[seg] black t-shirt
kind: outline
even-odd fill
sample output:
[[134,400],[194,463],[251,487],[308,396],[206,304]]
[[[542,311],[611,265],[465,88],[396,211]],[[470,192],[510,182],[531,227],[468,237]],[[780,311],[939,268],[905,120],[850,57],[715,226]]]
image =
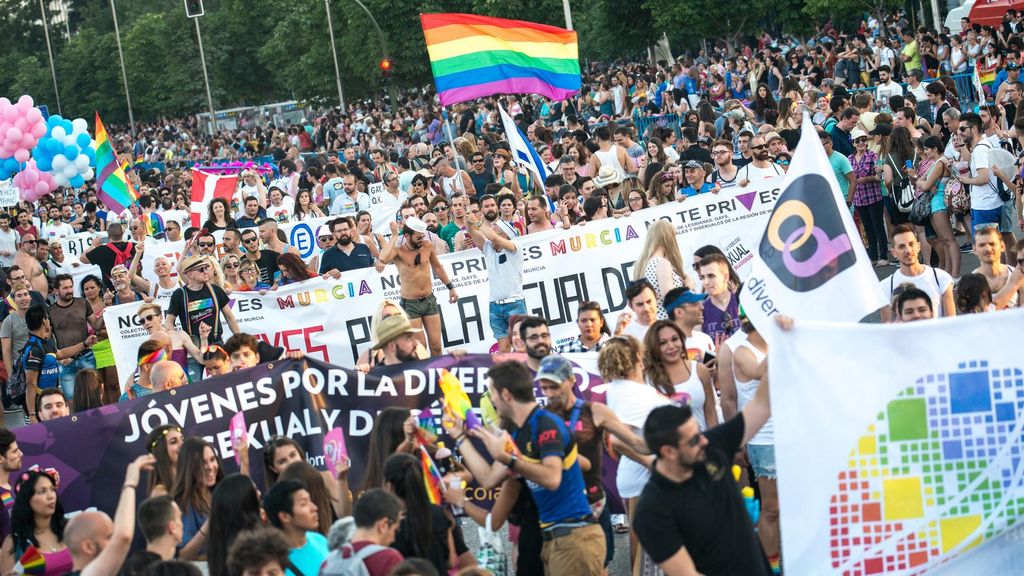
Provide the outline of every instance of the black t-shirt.
[[395,535],[395,540],[392,547],[400,552],[405,558],[420,557],[430,562],[437,570],[439,574],[447,574],[448,548],[448,531],[452,528],[452,523],[439,506],[431,504],[429,520],[431,536],[428,550],[420,554],[416,551],[413,537],[409,532],[409,523],[429,521],[423,518],[411,519],[407,516],[403,518]]
[[218,343],[222,342],[223,328],[219,311],[228,305],[228,297],[222,288],[213,284],[208,284],[197,291],[191,290],[185,286],[180,287],[172,293],[167,313],[174,315],[180,321],[183,331],[197,338],[199,337],[199,323],[208,323],[213,329],[209,337],[209,343]]
[[113,242],[99,246],[89,252],[88,257],[89,262],[98,266],[101,270],[104,283],[107,289],[113,290],[113,286],[111,282],[110,275],[111,269],[118,263],[129,266],[136,250],[133,243],[120,241],[122,242]]
[[745,425],[742,413],[723,424],[707,431],[706,459],[703,466],[697,466],[690,480],[679,483],[667,479],[655,470],[644,488],[637,506],[634,528],[642,546],[656,563],[665,562],[684,547],[693,560],[698,572],[705,574],[747,576],[770,576],[771,570],[741,496],[739,488],[731,473],[733,457],[741,445]]
[[274,274],[278,272],[277,263],[280,254],[271,250],[264,249],[260,251],[260,256],[254,261],[259,273],[259,277],[261,282],[269,285],[273,283]]

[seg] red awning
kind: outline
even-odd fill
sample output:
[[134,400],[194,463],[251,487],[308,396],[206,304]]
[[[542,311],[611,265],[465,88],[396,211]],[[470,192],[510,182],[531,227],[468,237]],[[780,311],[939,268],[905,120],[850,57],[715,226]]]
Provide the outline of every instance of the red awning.
[[983,1],[976,1],[969,14],[969,19],[972,24],[976,23],[986,26],[992,26],[997,28],[1001,25],[1004,14],[1010,9],[1016,9],[1019,11],[1024,9],[1024,0],[991,0]]

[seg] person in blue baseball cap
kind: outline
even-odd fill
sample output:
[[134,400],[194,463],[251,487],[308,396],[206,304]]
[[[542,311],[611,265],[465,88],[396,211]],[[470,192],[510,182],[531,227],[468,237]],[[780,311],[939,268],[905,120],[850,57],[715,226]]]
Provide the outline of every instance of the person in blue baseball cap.
[[704,303],[707,298],[706,294],[698,293],[683,287],[673,289],[666,293],[663,304],[669,319],[681,329],[685,336],[688,359],[704,363],[708,362],[716,353],[716,349],[713,339],[701,330],[704,320]]

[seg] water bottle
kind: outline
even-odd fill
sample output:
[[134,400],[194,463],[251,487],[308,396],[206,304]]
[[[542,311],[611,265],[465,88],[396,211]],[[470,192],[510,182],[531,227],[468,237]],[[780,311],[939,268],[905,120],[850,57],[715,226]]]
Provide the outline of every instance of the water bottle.
[[[448,479],[449,489],[462,489],[463,481],[457,476],[452,476]],[[463,508],[451,504],[452,513],[456,516],[463,514]]]

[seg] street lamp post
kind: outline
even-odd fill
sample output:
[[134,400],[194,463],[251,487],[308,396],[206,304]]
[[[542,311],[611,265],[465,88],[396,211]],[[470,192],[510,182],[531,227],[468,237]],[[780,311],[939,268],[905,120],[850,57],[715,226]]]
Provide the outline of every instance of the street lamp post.
[[209,133],[211,137],[215,134],[215,115],[205,59],[199,21],[199,17],[193,17],[195,24],[201,63],[207,97],[210,118]]
[[336,82],[340,107],[344,115],[346,108],[343,93],[337,54],[331,14],[329,4],[329,0],[324,0],[325,7],[330,39],[332,57],[336,75]]
[[48,26],[47,17],[43,0],[40,0],[41,17],[49,58],[51,71],[53,82],[58,113],[62,115],[62,112],[56,75],[54,62],[52,48],[48,31]]
[[[370,19],[376,30],[380,41],[384,59],[390,61],[388,45],[385,36],[373,15],[361,0],[352,0],[360,6]],[[397,95],[393,83],[389,82],[388,84],[391,107],[393,114],[397,109]]]
[[131,131],[132,135],[135,136],[136,132],[132,107],[130,97],[125,65],[121,43],[120,39],[115,0],[110,0],[111,4],[115,34],[118,49],[121,68],[125,92]]

